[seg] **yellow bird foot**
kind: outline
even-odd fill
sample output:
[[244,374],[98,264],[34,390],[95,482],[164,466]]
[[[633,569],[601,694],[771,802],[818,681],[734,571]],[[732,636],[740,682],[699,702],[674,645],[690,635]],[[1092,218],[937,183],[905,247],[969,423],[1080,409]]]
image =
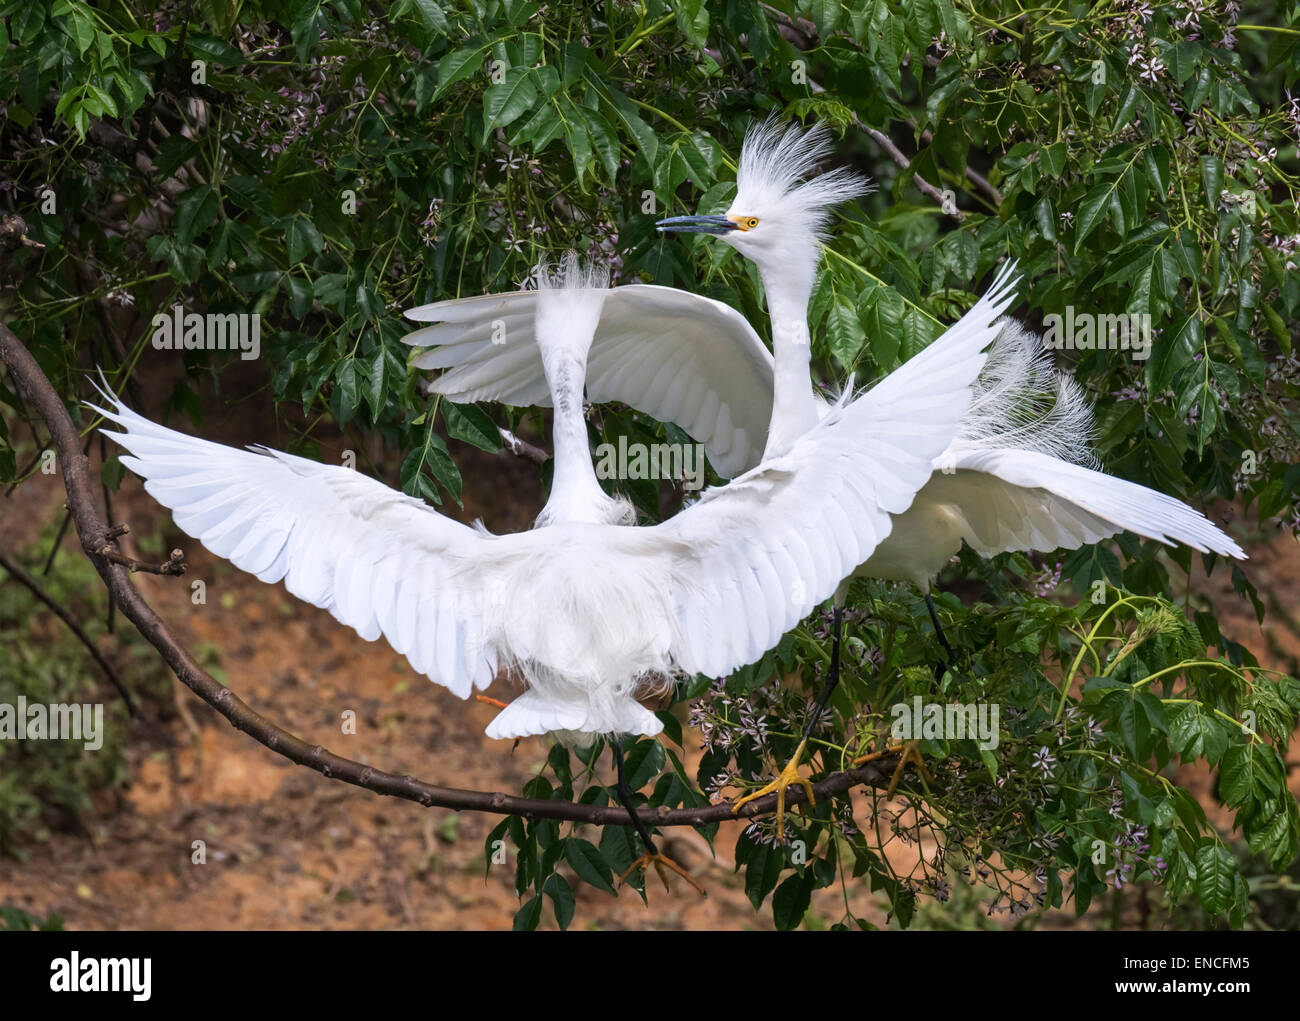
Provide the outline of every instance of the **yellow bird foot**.
[[639,869],[643,871],[653,864],[667,892],[672,892],[665,871],[665,867],[678,874],[697,890],[701,896],[708,896],[705,888],[685,869],[667,856],[659,852],[646,850],[619,878],[620,887],[625,884],[629,875],[635,870]]
[[934,783],[936,779],[927,766],[919,750],[919,741],[910,741],[898,746],[893,746],[853,759],[854,766],[878,759],[890,754],[900,754],[899,761],[893,773],[886,795],[886,799],[892,799],[902,778],[905,767],[910,762],[914,763],[928,783]]
[[798,768],[807,741],[800,743],[793,756],[777,777],[767,785],[736,800],[732,806],[733,815],[738,813],[744,804],[775,792],[777,796],[776,819],[776,833],[778,842],[784,840],[784,822],[786,789],[794,784],[803,788],[809,806],[815,807],[815,796],[811,782],[799,773]]
[[497,708],[503,710],[507,708],[508,703],[485,695],[475,694],[475,699],[480,702]]

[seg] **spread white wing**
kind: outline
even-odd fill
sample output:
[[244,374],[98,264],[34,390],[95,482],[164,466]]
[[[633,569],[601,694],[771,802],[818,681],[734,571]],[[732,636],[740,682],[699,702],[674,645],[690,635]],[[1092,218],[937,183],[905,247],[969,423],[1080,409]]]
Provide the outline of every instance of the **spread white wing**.
[[[1081,391],[1053,368],[1039,338],[1008,320],[997,337],[976,401],[959,426],[957,441],[935,461],[935,472],[908,512],[898,518],[884,547],[859,573],[926,583],[965,542],[982,555],[1021,550],[1071,549],[1127,531],[1160,541],[1243,558],[1240,547],[1196,510],[1169,496],[1074,463],[1086,449],[1092,419]],[[757,465],[765,441],[772,400],[772,357],[743,317],[729,306],[674,288],[634,285],[613,289],[596,337],[587,393],[593,401],[620,400],[662,421],[674,421],[705,446],[716,471],[728,477]],[[432,386],[457,401],[494,400],[520,406],[549,403],[531,331],[531,291],[441,302],[407,313],[413,318],[439,323],[407,336],[407,343],[436,348],[414,362],[422,368],[450,367]],[[1047,414],[1025,416],[1024,410],[1049,397],[1055,402]],[[504,323],[505,345],[490,343],[493,321]]]
[[933,471],[932,463],[951,443],[996,330],[995,322],[1012,298],[1010,265],[974,307],[943,336],[857,399],[838,404],[784,454],[723,486],[708,490],[699,502],[649,531],[683,542],[691,552],[692,568],[677,593],[681,646],[676,660],[687,672],[722,675],[757,658],[837,588],[889,536],[895,516],[906,511]]
[[935,475],[936,485],[973,486],[978,492],[958,496],[973,527],[967,541],[979,554],[988,555],[1009,550],[1075,548],[1126,530],[1167,544],[1181,543],[1202,552],[1213,552],[1240,559],[1246,557],[1242,548],[1196,509],[1158,491],[1037,452],[1013,449],[973,452],[958,459],[955,467],[966,470],[953,476]]
[[[704,447],[712,465],[724,477],[735,476],[760,462],[774,398],[772,356],[743,315],[721,302],[670,287],[637,284],[613,288],[607,296],[589,356],[586,394],[593,403],[621,402],[664,422],[674,422]],[[460,403],[488,400],[522,407],[551,404],[534,331],[536,291],[525,291],[443,301],[405,312],[411,320],[433,323],[404,337],[406,344],[432,349],[413,360],[415,367],[448,369],[432,384],[432,390]]]
[[854,574],[867,577],[909,581],[925,589],[965,541],[978,555],[989,556],[1008,551],[1074,549],[1127,531],[1168,544],[1183,543],[1197,550],[1245,559],[1244,550],[1197,510],[1158,491],[1035,451],[1007,448],[967,452],[957,457],[940,459],[951,471],[936,470],[906,512],[896,518],[892,534]]
[[356,471],[266,449],[241,450],[179,433],[151,422],[105,394],[113,408],[94,408],[123,430],[105,433],[131,452],[121,463],[144,478],[146,492],[172,511],[177,526],[217,555],[270,584],[282,580],[290,593],[328,611],[369,641],[382,635],[419,672],[465,698],[476,688],[487,688],[496,673],[496,652],[486,643],[481,586],[464,583],[467,566],[483,559],[485,536]]
[[[242,451],[185,435],[148,421],[105,393],[110,408],[95,409],[123,430],[108,434],[130,452],[122,463],[145,479],[147,492],[173,511],[176,524],[220,557],[328,611],[370,641],[381,635],[419,671],[463,697],[491,682],[500,664],[538,661],[529,683],[551,685],[563,713],[516,713],[520,727],[608,730],[632,724],[650,734],[657,723],[628,697],[647,668],[722,674],[757,659],[872,552],[930,474],[932,460],[951,442],[1010,291],[997,287],[943,337],[865,394],[836,406],[782,456],[713,491],[669,521],[649,528],[568,524],[497,538],[469,528],[357,472],[262,448]],[[589,686],[589,706],[575,696]]]

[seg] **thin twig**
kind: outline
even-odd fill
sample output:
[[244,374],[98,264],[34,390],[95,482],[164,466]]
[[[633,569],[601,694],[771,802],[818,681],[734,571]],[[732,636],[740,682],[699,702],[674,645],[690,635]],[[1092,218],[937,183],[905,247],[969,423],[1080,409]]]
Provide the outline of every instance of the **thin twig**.
[[[852,118],[854,124],[880,146],[895,164],[902,170],[911,170],[911,161],[884,132],[868,125],[854,112]],[[957,208],[951,197],[913,171],[911,179],[919,191],[939,204],[942,212],[960,222],[965,219],[965,213]],[[810,79],[808,84],[813,93],[820,93],[825,91],[824,87]]]
[[[237,728],[279,755],[327,776],[377,793],[413,801],[425,806],[604,825],[632,825],[632,820],[621,806],[600,806],[440,787],[408,775],[400,776],[338,755],[318,744],[312,745],[256,713],[230,689],[208,674],[186,650],[135,587],[126,568],[99,552],[111,541],[112,530],[100,514],[93,493],[88,459],[79,452],[78,434],[61,399],[29,351],[10,330],[0,322],[0,361],[8,365],[23,395],[44,419],[56,448],[71,511],[81,543],[123,614],[159,653],[178,679]],[[775,793],[744,805],[737,814],[728,803],[698,808],[641,808],[636,815],[647,825],[697,827],[738,817],[747,818],[771,813],[777,804]],[[887,790],[898,756],[889,754],[855,769],[833,773],[813,785],[814,796],[828,800],[862,784]],[[804,803],[802,789],[787,790],[787,805]]]
[[[48,575],[52,568],[71,520],[72,516],[71,511],[65,506],[65,512],[49,555],[44,565],[42,575]],[[92,440],[94,434],[86,435],[84,446],[81,451],[83,457],[88,454]],[[56,448],[55,464],[58,464],[58,453]]]
[[36,581],[7,554],[0,550],[0,565],[18,582],[30,591],[37,599],[48,607],[67,626],[86,648],[122,697],[129,715],[136,716],[135,704],[123,680],[115,668],[104,656],[96,645],[67,610],[46,593]]
[[[105,435],[100,431],[99,438],[101,488],[104,504],[104,511],[106,520],[113,520],[113,515],[111,495],[107,482],[103,476],[103,466],[107,459]],[[106,618],[106,630],[108,634],[113,634],[115,630],[115,604],[110,593]]]
[[49,554],[42,570],[43,575],[49,574],[68,528],[71,522],[71,512],[65,509],[64,515]]
[[509,430],[502,427],[498,427],[499,434],[506,448],[513,454],[530,460],[539,465],[544,464],[551,456],[545,451],[521,439]]
[[[990,181],[968,165],[965,170],[965,176],[997,206],[1001,205],[1003,201],[1003,196],[999,189],[992,185]],[[928,128],[921,133],[920,139],[924,144],[929,145],[933,140],[932,132]],[[914,129],[915,124],[911,124]]]
[[47,450],[52,449],[46,444],[40,444],[38,439],[38,450],[30,461],[16,473],[15,480],[6,490],[5,495],[6,499],[10,498],[20,484],[36,466],[44,456]]
[[[765,3],[760,5],[766,15],[777,23],[780,34],[799,50],[810,50],[818,41],[818,33],[815,24],[804,18],[796,19]],[[853,123],[876,142],[900,169],[911,170],[911,162],[884,132],[866,125],[854,111]],[[943,191],[914,172],[912,178],[919,191],[939,204],[943,213],[952,217],[959,222],[964,221],[965,215]],[[999,192],[981,175],[967,167],[965,177],[1000,206],[1002,198]],[[826,89],[819,83],[809,78],[808,85],[814,94],[823,93]],[[932,67],[938,64],[927,55],[926,60]]]
[[120,553],[106,543],[92,552],[114,563],[124,566],[133,573],[142,572],[160,575],[178,576],[185,573],[184,552],[178,548],[172,550],[167,560],[157,565],[149,564]]

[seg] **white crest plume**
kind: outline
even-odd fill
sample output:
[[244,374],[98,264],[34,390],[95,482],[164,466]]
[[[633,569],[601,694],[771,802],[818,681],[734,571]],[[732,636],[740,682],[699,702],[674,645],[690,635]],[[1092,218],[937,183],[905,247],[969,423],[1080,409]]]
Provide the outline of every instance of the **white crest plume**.
[[537,276],[538,281],[537,336],[548,335],[556,340],[553,349],[557,351],[572,347],[580,347],[584,355],[598,324],[608,290],[609,269],[588,262],[584,264],[573,251],[567,251],[556,268],[542,267]]
[[830,132],[823,123],[818,123],[806,129],[797,123],[784,124],[774,115],[750,127],[744,139],[737,172],[737,197],[733,207],[743,214],[763,215],[775,207],[784,215],[800,219],[819,237],[823,236],[832,206],[870,192],[873,188],[867,178],[845,168],[837,168],[811,177],[832,153]]
[[557,267],[541,266],[538,275],[538,289],[543,291],[550,290],[584,291],[591,290],[606,290],[609,285],[609,268],[588,260],[584,265],[576,251],[570,250],[564,254]]
[[1092,469],[1100,466],[1091,449],[1094,426],[1090,407],[1083,389],[1069,376],[1059,372],[1039,336],[1008,317],[997,324],[1002,328],[989,350],[989,358],[974,386],[972,400],[949,452],[964,453],[982,449],[1013,449],[1034,452]]

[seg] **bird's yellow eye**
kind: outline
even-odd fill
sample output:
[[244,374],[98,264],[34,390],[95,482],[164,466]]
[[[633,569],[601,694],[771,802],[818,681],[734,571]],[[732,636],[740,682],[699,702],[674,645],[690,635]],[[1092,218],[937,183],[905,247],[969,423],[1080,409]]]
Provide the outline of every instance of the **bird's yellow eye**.
[[754,217],[745,217],[741,219],[740,223],[743,229],[747,231],[756,228],[759,222],[758,218]]

